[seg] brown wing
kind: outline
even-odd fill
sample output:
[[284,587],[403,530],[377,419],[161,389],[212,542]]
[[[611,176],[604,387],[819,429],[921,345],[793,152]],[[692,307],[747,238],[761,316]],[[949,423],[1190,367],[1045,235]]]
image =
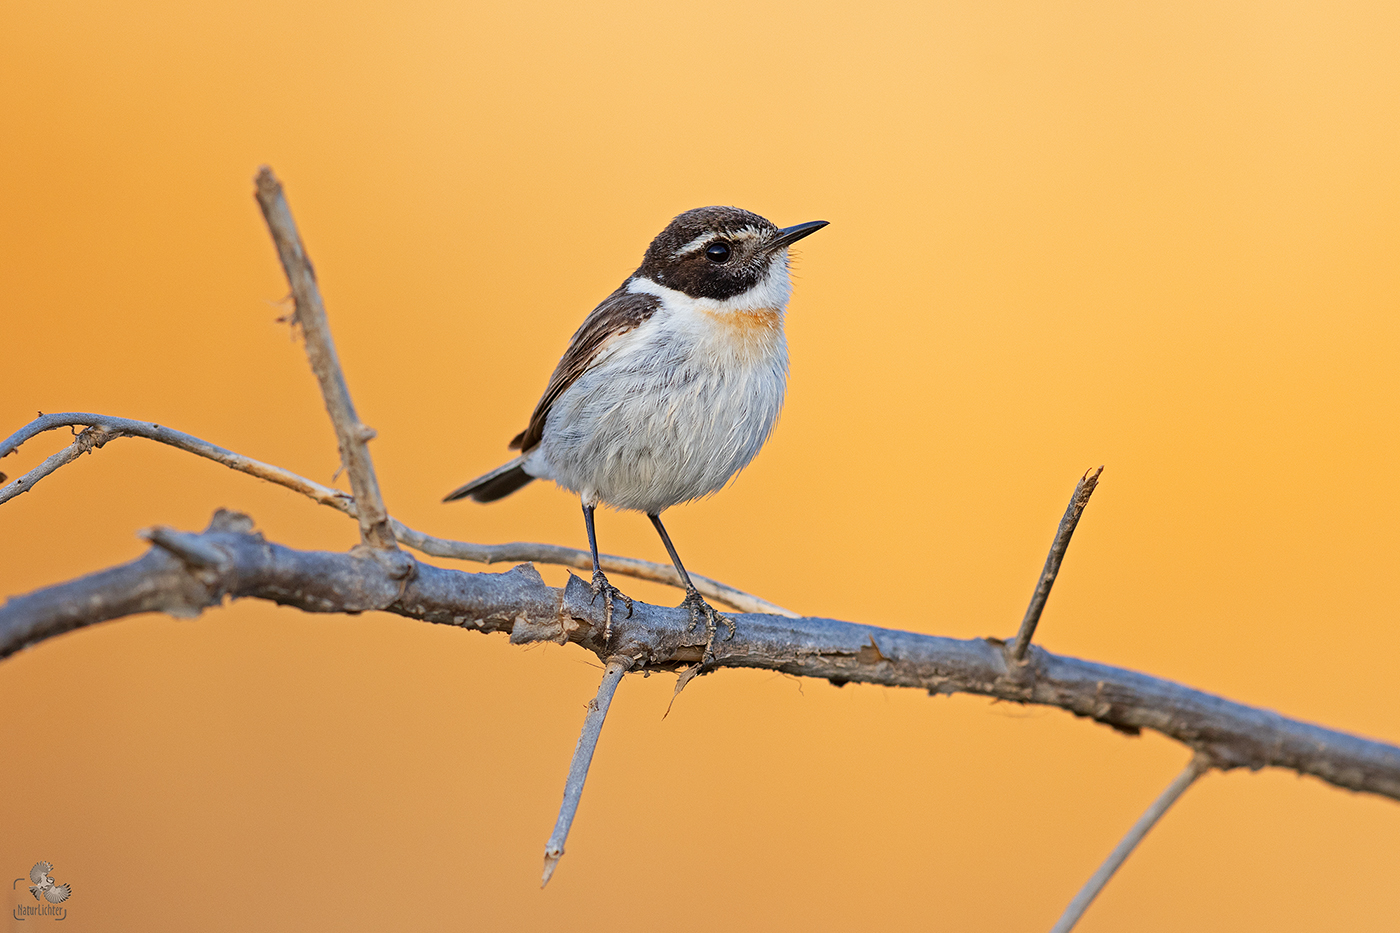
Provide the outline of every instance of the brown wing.
[[510,442],[509,448],[528,451],[538,445],[542,437],[547,417],[553,404],[591,365],[598,355],[612,340],[638,326],[651,317],[659,306],[659,299],[651,295],[628,293],[625,284],[591,312],[573,336],[530,420],[528,427]]

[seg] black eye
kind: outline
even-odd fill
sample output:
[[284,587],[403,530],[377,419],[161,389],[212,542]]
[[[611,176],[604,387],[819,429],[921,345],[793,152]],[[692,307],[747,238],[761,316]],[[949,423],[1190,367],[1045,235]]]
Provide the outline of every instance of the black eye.
[[708,259],[716,263],[721,263],[725,262],[730,258],[731,250],[729,244],[721,240],[711,244],[706,248],[705,253]]

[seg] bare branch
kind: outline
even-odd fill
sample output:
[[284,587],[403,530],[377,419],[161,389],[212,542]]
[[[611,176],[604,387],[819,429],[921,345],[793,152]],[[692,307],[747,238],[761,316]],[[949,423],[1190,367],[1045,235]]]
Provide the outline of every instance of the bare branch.
[[256,197],[262,210],[290,285],[296,308],[296,321],[301,327],[310,364],[319,382],[324,400],[336,432],[342,463],[346,470],[357,505],[357,514],[364,542],[380,549],[397,549],[366,443],[375,436],[373,430],[360,422],[355,412],[333,342],[314,271],[291,214],[280,183],[266,165],[256,177]]
[[[526,542],[515,542],[496,545],[482,545],[432,537],[410,529],[391,519],[395,534],[402,543],[432,556],[461,559],[486,564],[505,562],[535,562],[591,571],[592,560],[589,551],[561,546]],[[702,594],[744,612],[771,614],[796,618],[798,613],[714,579],[691,573],[691,581]],[[606,573],[618,573],[638,579],[684,588],[684,584],[672,565],[600,553],[600,564]]]
[[[0,658],[67,631],[132,614],[158,610],[186,618],[231,598],[260,598],[314,612],[386,611],[429,622],[509,634],[512,643],[574,642],[605,659],[605,671],[573,756],[558,819],[545,848],[542,888],[561,860],[606,716],[621,678],[629,669],[685,671],[675,693],[696,675],[721,667],[752,667],[826,679],[838,687],[852,681],[922,688],[932,695],[962,692],[1061,708],[1131,734],[1151,728],[1196,750],[1190,765],[1146,811],[1066,909],[1052,933],[1068,933],[1113,874],[1180,795],[1209,767],[1286,767],[1342,787],[1400,799],[1400,748],[1294,720],[1130,671],[1050,654],[1030,644],[1072,535],[1104,467],[1082,477],[1065,513],[1019,632],[1010,646],[997,639],[961,641],[816,618],[805,618],[698,576],[702,594],[741,609],[770,609],[783,615],[743,614],[730,620],[730,638],[713,647],[682,610],[633,603],[626,618],[605,620],[589,586],[573,575],[564,589],[549,588],[531,565],[522,564],[503,574],[470,574],[421,563],[397,546],[400,541],[429,554],[480,561],[527,559],[590,568],[587,552],[534,544],[484,546],[430,537],[394,521],[386,511],[367,445],[376,433],[358,420],[335,348],[312,266],[279,182],[267,166],[256,177],[256,195],[291,288],[308,357],[333,424],[353,496],[158,425],[86,414],[43,415],[0,444],[1,458],[38,433],[63,426],[86,426],[70,445],[0,491],[0,505],[73,460],[121,435],[147,437],[292,489],[358,519],[363,543],[345,554],[293,550],[264,540],[246,516],[221,510],[201,535],[157,527],[141,533],[154,547],[134,562],[8,600],[0,608]],[[604,555],[603,569],[679,585],[679,575],[670,567]]]
[[[548,587],[528,564],[502,574],[466,573],[407,560],[402,564],[377,559],[363,547],[347,554],[291,550],[253,534],[247,517],[222,512],[201,537],[228,557],[219,567],[194,568],[159,546],[130,564],[14,598],[0,607],[0,656],[66,631],[137,612],[164,611],[187,616],[229,598],[262,598],[316,612],[360,612],[379,609],[412,618],[490,632],[509,632],[513,643],[546,641],[578,643],[603,659],[630,657],[634,669],[677,670],[700,661],[705,649],[705,632],[688,628],[689,614],[683,609],[636,603],[631,618],[613,618],[611,640],[603,641],[603,608],[594,605],[590,585],[573,576],[563,590]],[[1149,728],[1193,748],[1219,769],[1278,767],[1312,775],[1337,786],[1400,800],[1400,748],[1295,720],[1140,673],[1053,654],[1031,645],[1023,664],[1011,665],[997,640],[957,640],[813,617],[789,618],[756,614],[735,614],[736,636],[715,646],[715,666],[759,668],[830,680],[911,687],[937,694],[966,693],[1056,707],[1130,733]]]
[[580,737],[570,765],[559,816],[554,829],[546,844],[541,888],[546,886],[565,850],[564,845],[579,804],[593,755],[616,688],[632,663],[629,657],[613,657],[608,660],[596,698],[590,702]]
[[[28,491],[40,480],[76,459],[82,454],[104,445],[113,436],[99,428],[91,427],[77,436],[73,443],[48,458],[36,468],[4,486],[0,488],[0,505]],[[0,446],[0,458],[10,452],[12,448]],[[7,445],[15,439],[12,437],[3,443]],[[1,482],[4,474],[0,474]]]
[[[96,449],[120,437],[140,437],[171,446],[267,481],[286,487],[350,515],[355,515],[354,500],[349,494],[304,478],[282,468],[255,460],[182,432],[154,423],[90,413],[69,412],[45,415],[31,422],[0,443],[0,457],[7,456],[24,443],[43,432],[69,426],[90,426],[73,446],[91,432],[96,439],[87,446]],[[7,487],[0,491],[0,504],[12,497],[3,495]],[[76,458],[76,454],[55,465],[54,469]]]
[[1075,529],[1104,468],[1100,466],[1097,470],[1085,474],[1078,483],[1059,526],[1047,559],[1018,633],[1009,649],[1010,658],[1018,662],[1022,660],[1031,641]]
[[[349,494],[313,481],[276,466],[253,459],[176,430],[153,423],[90,413],[59,413],[40,416],[0,443],[0,458],[7,455],[38,434],[63,427],[88,426],[78,440],[34,470],[0,490],[0,504],[29,489],[35,482],[77,457],[84,450],[97,448],[118,437],[137,437],[163,443],[292,490],[350,516],[357,517],[355,501]],[[391,517],[388,524],[398,542],[432,556],[486,563],[532,561],[583,570],[591,570],[591,556],[587,550],[527,542],[486,545],[439,538],[411,529]],[[775,614],[796,617],[797,613],[708,577],[692,574],[692,580],[703,595],[742,611]],[[604,571],[679,587],[683,585],[673,565],[604,554],[599,557]]]
[[1069,933],[1095,898],[1136,847],[1164,814],[1209,766],[1207,759],[1198,754],[1140,817],[1095,873],[1085,884],[1067,907],[1050,933]]

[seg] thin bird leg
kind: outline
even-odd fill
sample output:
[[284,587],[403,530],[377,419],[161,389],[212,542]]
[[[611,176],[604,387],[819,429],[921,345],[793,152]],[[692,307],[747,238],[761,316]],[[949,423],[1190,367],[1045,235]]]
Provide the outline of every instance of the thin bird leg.
[[593,573],[591,585],[594,603],[599,595],[604,597],[605,611],[604,643],[610,640],[614,602],[619,599],[627,605],[627,618],[633,614],[633,600],[626,596],[619,590],[610,584],[601,568],[594,524],[594,513],[596,506],[584,504],[583,509],[588,540],[592,557]]
[[687,631],[694,630],[702,616],[705,620],[707,642],[702,664],[714,660],[713,646],[718,624],[723,624],[728,630],[725,641],[732,639],[737,631],[732,620],[715,610],[708,603],[694,586],[680,559],[658,514],[649,514],[648,516],[657,530],[686,589],[686,596],[682,605],[690,610],[690,621]]

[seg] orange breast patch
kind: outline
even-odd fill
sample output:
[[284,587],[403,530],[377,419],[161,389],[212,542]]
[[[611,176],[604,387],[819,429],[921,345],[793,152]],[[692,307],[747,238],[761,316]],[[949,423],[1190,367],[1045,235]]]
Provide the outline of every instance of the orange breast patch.
[[781,335],[782,313],[772,307],[751,310],[718,312],[706,312],[707,316],[721,329],[724,341],[730,344],[735,351],[745,355],[756,355],[772,350]]

